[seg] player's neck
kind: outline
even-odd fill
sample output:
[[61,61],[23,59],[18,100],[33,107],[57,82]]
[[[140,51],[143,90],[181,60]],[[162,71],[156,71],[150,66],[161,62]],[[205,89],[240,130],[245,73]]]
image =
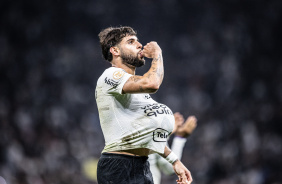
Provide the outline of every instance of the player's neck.
[[113,67],[121,68],[126,71],[126,72],[130,74],[135,75],[135,73],[136,67],[133,66],[122,62],[121,60],[113,60],[111,63]]

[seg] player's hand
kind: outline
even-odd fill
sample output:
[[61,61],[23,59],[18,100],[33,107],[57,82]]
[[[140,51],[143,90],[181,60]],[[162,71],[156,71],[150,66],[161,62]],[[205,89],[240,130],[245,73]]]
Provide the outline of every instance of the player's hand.
[[174,128],[172,132],[172,134],[176,132],[182,125],[184,123],[184,119],[183,115],[178,112],[176,112],[175,114],[174,112],[175,123]]
[[158,43],[153,41],[148,43],[143,47],[142,55],[148,58],[153,58],[158,57],[161,52],[162,54],[162,51],[158,44],[156,44]]
[[189,116],[183,125],[176,130],[176,135],[182,137],[188,137],[194,130],[197,126],[197,118],[194,116]]
[[173,163],[173,168],[179,179],[177,181],[176,179],[177,183],[178,184],[191,184],[193,180],[190,172],[182,163],[180,160],[177,160],[177,161]]

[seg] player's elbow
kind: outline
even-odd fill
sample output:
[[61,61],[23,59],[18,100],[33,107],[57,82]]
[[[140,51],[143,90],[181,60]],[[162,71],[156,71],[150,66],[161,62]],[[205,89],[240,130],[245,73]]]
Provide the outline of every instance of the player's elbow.
[[159,83],[150,81],[150,82],[147,83],[146,88],[149,93],[156,93],[160,87],[160,84]]
[[153,84],[152,84],[150,88],[153,92],[157,92],[160,87],[160,84],[155,83]]

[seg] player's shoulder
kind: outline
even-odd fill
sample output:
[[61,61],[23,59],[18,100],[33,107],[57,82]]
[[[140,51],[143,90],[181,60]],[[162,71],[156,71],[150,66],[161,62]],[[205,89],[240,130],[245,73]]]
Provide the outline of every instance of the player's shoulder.
[[108,68],[103,72],[102,76],[108,77],[113,79],[116,80],[117,80],[123,77],[126,72],[121,68],[114,67],[110,67]]
[[[113,82],[117,82],[127,73],[121,68],[114,67],[110,67],[106,69],[105,70],[99,78],[97,83],[104,83],[103,81],[109,81],[109,80]],[[107,83],[109,82],[105,82]]]
[[108,68],[103,72],[106,73],[111,73],[118,72],[122,72],[126,73],[125,70],[121,69],[123,68],[114,67],[110,67]]

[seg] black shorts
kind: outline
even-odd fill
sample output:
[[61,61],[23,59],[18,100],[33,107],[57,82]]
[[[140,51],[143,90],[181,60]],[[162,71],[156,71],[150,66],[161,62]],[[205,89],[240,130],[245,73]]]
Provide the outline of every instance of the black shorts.
[[98,184],[153,184],[153,180],[152,175],[150,169],[150,165],[148,161],[148,157],[144,156],[134,156],[121,154],[103,153],[100,158],[98,164],[97,172],[97,176]]

